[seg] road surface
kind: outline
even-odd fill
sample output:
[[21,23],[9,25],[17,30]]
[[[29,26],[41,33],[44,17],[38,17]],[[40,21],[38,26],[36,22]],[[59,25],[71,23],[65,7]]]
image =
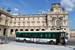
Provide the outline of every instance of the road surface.
[[[68,38],[68,44],[67,45],[71,46],[75,46],[75,38]],[[16,42],[14,37],[8,37],[8,41],[15,41]],[[4,37],[0,37],[0,38],[5,39]]]

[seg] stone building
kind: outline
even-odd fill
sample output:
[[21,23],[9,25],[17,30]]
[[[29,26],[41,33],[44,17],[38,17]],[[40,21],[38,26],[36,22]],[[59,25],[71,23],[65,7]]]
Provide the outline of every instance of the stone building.
[[69,33],[70,37],[75,37],[75,29],[73,29],[69,30],[70,34]]
[[19,12],[18,15],[14,15],[11,13],[10,12],[10,8],[6,11],[2,10],[5,8],[0,8],[0,35],[5,35],[5,31],[7,30],[8,34],[8,36],[14,36],[16,31],[44,31],[49,30],[47,31],[56,30],[66,30],[67,33],[69,33],[69,29],[68,18],[68,13],[66,9],[64,7],[63,9],[60,3],[52,3],[52,5],[49,12],[48,10],[46,14],[42,14],[42,10],[40,13],[41,14],[33,14],[29,15],[25,14],[27,15],[21,15]]

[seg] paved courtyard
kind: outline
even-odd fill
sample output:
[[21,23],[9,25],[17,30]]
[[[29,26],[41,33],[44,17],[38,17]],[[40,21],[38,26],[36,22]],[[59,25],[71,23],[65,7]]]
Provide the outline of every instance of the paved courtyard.
[[11,42],[8,44],[0,44],[0,50],[75,50],[75,46],[66,46],[54,45],[45,44],[41,44],[29,43],[25,43],[15,42]]

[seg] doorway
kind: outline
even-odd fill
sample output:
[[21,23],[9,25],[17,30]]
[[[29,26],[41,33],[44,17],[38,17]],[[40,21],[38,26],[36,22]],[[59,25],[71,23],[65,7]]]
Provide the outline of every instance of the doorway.
[[3,34],[4,36],[6,32],[6,28],[4,28],[4,32]]

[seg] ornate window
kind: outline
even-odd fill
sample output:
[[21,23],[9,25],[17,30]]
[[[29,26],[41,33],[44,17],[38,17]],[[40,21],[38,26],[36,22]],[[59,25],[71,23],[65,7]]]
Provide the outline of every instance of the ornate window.
[[60,26],[60,21],[58,19],[56,22],[56,26]]
[[16,21],[16,18],[15,19]]
[[63,17],[65,18],[65,14]]
[[52,16],[49,17],[52,18]]
[[58,14],[57,17],[58,19]]
[[29,18],[28,19],[29,21]]
[[50,21],[50,26],[52,26],[52,21]]
[[20,26],[20,22],[18,22],[18,26]]
[[23,26],[25,26],[25,22],[23,22]]
[[29,27],[30,25],[30,23],[26,23],[28,24]]
[[32,26],[34,26],[35,25],[33,21]]
[[45,19],[43,16],[43,21]]
[[19,19],[20,21],[20,18]]
[[57,10],[56,8],[56,12],[59,12],[58,8]]
[[33,19],[34,21],[34,16]]
[[39,21],[39,16],[38,19]]
[[22,19],[25,20],[25,18]]
[[43,21],[43,26],[45,26],[44,22]]
[[38,21],[37,25],[40,26],[40,23]]
[[64,26],[66,26],[66,21],[64,21]]

